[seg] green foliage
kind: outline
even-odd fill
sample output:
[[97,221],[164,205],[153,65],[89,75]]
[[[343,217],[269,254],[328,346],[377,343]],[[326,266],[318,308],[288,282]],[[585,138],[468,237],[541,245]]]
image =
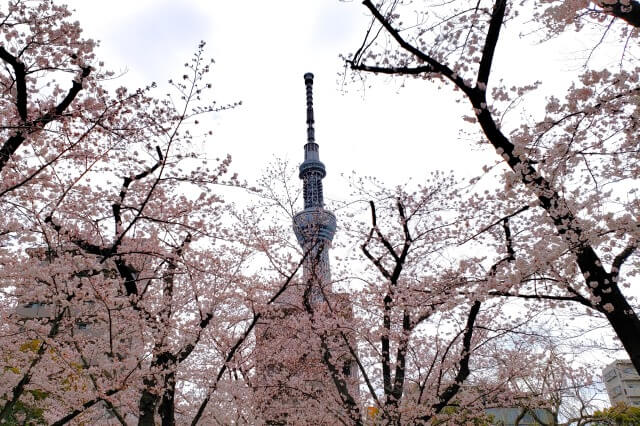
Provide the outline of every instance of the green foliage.
[[30,390],[29,393],[33,396],[35,401],[40,401],[45,399],[50,394],[47,392],[43,391],[35,389],[36,390]]
[[[47,423],[44,418],[44,409],[26,404],[20,401],[16,402],[16,403],[8,414],[3,425],[9,426],[28,425],[46,425]],[[30,392],[36,401],[42,400],[47,397],[47,393],[42,391],[32,390]]]
[[605,425],[620,426],[636,426],[640,425],[640,408],[636,407],[632,407],[625,404],[616,404],[618,405],[602,410],[596,411],[593,416],[595,422],[594,424],[605,426]]
[[26,342],[19,346],[20,351],[25,352],[37,352],[40,347],[41,341],[42,340],[37,339],[33,339]]
[[9,371],[13,373],[14,374],[20,374],[20,370],[16,367],[6,366],[4,368],[4,372],[8,372]]

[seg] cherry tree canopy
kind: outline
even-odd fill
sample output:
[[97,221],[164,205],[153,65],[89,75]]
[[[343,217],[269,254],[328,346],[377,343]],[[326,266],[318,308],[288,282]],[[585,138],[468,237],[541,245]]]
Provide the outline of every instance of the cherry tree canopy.
[[[602,17],[623,23],[616,30],[621,43],[633,36],[635,5],[547,2],[532,7],[500,0],[494,3],[425,3],[423,24],[403,28],[403,2],[364,3],[374,18],[365,42],[348,61],[355,70],[409,75],[446,81],[471,101],[473,116],[501,156],[500,171],[505,187],[483,193],[449,175],[435,174],[419,188],[401,187],[391,190],[374,181],[353,181],[354,202],[342,207],[333,285],[342,289],[336,305],[329,298],[314,306],[309,300],[311,284],[298,273],[308,254],[297,248],[290,224],[298,197],[284,164],[274,166],[254,191],[228,173],[231,158],[209,159],[211,134],[203,126],[204,117],[237,106],[210,102],[210,66],[201,43],[165,96],[153,85],[140,89],[111,88],[113,76],[94,54],[95,42],[86,39],[66,8],[49,1],[10,1],[0,11],[1,111],[0,135],[0,422],[60,425],[81,422],[152,425],[264,422],[275,404],[305,408],[285,410],[282,421],[298,424],[363,424],[368,414],[390,424],[482,421],[486,408],[554,406],[556,415],[564,398],[585,402],[575,390],[592,381],[590,374],[575,365],[536,307],[511,315],[513,298],[583,305],[609,322],[636,363],[639,359],[637,313],[625,287],[637,269],[637,145],[635,138],[635,70],[625,61],[618,72],[587,69],[564,98],[549,98],[544,120],[502,131],[495,113],[532,87],[510,90],[488,81],[501,30],[522,7],[553,36]],[[243,210],[223,201],[226,189],[242,187],[251,193],[252,205]],[[292,287],[301,289],[299,303],[286,310],[281,307]],[[266,338],[256,330],[278,317]],[[483,255],[469,255],[466,247],[483,248]]]
[[[638,244],[638,133],[637,118],[638,65],[635,59],[640,7],[635,0],[519,2],[506,0],[445,2],[429,1],[413,2],[364,0],[363,5],[373,18],[360,47],[345,59],[357,75],[373,73],[415,77],[447,86],[469,103],[469,115],[459,119],[478,124],[482,143],[489,143],[499,156],[498,168],[486,167],[487,173],[498,171],[504,184],[473,196],[470,207],[468,239],[495,251],[489,258],[512,257],[497,268],[494,279],[486,280],[481,291],[490,294],[563,303],[573,302],[587,307],[589,312],[606,319],[640,372],[640,319],[631,287],[639,271]],[[596,35],[583,67],[565,93],[548,96],[543,112],[515,121],[504,116],[512,109],[529,112],[522,100],[534,100],[540,82],[518,87],[490,77],[496,72],[494,64],[506,37],[515,37],[524,28],[530,28],[544,44],[556,38],[590,40]],[[603,68],[594,58],[612,51],[613,46],[617,55],[615,65]],[[540,63],[540,76],[551,76],[553,62]],[[468,279],[477,280],[479,269],[468,264]],[[598,48],[605,38],[608,44],[606,53]],[[498,231],[502,222],[505,232]],[[501,73],[508,80],[508,71]]]

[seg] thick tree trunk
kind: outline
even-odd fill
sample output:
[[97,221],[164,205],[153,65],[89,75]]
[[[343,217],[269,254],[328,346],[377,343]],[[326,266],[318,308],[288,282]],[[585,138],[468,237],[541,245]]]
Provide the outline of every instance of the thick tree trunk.
[[159,414],[161,418],[162,426],[175,426],[175,371],[167,374],[164,381],[165,385],[161,403],[159,407]]
[[640,320],[634,312],[624,296],[620,292],[619,288],[615,285],[610,293],[604,301],[613,305],[613,311],[604,313],[609,321],[630,357],[636,371],[640,372]]
[[155,412],[159,397],[150,391],[155,385],[155,380],[149,380],[145,379],[144,383],[146,387],[141,396],[139,403],[139,415],[138,426],[155,426]]
[[622,293],[612,273],[607,272],[597,254],[590,244],[579,221],[564,203],[559,195],[545,178],[539,174],[530,161],[514,154],[514,145],[501,133],[487,109],[480,108],[487,102],[483,92],[474,92],[470,97],[473,106],[481,110],[477,117],[486,136],[491,144],[506,155],[507,163],[514,172],[519,175],[523,184],[528,187],[537,195],[541,206],[552,220],[560,236],[564,238],[571,253],[576,257],[576,261],[585,281],[585,285],[590,293],[594,296],[596,308],[605,315],[629,356],[636,370],[640,373],[640,320]]

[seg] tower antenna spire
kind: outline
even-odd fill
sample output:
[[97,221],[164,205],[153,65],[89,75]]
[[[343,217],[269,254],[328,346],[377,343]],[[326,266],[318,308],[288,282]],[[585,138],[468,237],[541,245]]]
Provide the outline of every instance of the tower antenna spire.
[[304,147],[304,160],[300,167],[299,177],[304,181],[303,185],[304,203],[305,209],[312,208],[321,208],[325,205],[323,201],[322,180],[326,174],[325,165],[319,160],[319,147],[315,140],[314,118],[313,105],[313,95],[312,90],[314,77],[312,73],[306,73],[304,76],[306,91],[306,103],[307,141]]
[[314,75],[309,72],[304,74],[304,77],[306,89],[306,94],[307,116],[306,122],[307,124],[307,143],[315,143],[314,115],[313,108],[313,81]]

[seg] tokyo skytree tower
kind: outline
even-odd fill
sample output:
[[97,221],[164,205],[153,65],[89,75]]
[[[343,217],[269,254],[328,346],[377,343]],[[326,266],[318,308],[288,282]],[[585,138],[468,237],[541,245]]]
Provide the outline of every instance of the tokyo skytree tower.
[[322,180],[326,175],[325,165],[319,160],[319,147],[315,140],[312,85],[314,77],[312,73],[306,73],[304,77],[306,89],[307,120],[307,142],[304,146],[304,160],[299,168],[299,177],[303,182],[304,210],[294,215],[293,226],[296,237],[306,256],[304,264],[304,281],[311,286],[311,301],[315,303],[319,302],[331,292],[330,285],[331,279],[329,261],[329,249],[336,230],[336,219],[333,213],[324,209]]

